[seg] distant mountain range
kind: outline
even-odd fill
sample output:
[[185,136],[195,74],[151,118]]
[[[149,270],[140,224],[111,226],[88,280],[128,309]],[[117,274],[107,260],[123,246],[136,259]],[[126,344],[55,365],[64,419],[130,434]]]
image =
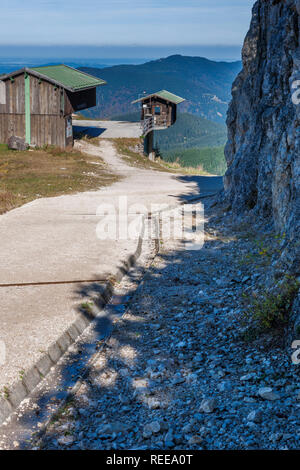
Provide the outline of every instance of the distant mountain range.
[[132,105],[131,102],[139,97],[143,92],[150,93],[164,89],[168,90],[186,99],[186,102],[182,103],[179,108],[181,113],[188,112],[219,123],[225,123],[227,109],[231,96],[231,85],[241,68],[241,62],[216,62],[203,58],[174,55],[167,58],[156,60],[140,65],[122,65],[99,69],[88,67],[83,67],[79,69],[107,81],[107,85],[98,89],[98,106],[84,111],[85,116],[93,118],[109,118],[113,116],[138,111],[138,105]]

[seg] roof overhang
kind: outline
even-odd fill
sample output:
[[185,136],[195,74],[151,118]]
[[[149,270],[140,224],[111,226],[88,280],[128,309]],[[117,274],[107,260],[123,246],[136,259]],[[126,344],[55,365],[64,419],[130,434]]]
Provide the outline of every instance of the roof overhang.
[[160,92],[153,93],[133,101],[131,104],[135,104],[153,98],[158,98],[165,101],[170,102],[177,105],[187,100],[178,96],[165,90],[163,90]]
[[31,69],[27,67],[14,71],[8,74],[0,76],[0,80],[3,81],[8,79],[13,78],[24,73],[27,73],[50,83],[51,83],[56,86],[67,90],[73,93],[74,93],[95,88],[102,85],[106,85],[108,83],[103,80],[103,83],[86,87],[83,87],[79,89],[75,89],[71,87],[66,86],[59,82],[49,77]]

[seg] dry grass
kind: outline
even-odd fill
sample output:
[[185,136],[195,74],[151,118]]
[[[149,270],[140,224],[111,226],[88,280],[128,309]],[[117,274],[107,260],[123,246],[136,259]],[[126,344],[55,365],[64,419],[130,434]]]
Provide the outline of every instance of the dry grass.
[[126,163],[132,166],[140,168],[149,169],[160,171],[164,171],[168,172],[169,170],[161,165],[157,162],[153,162],[144,156],[134,150],[136,146],[141,144],[141,140],[137,138],[113,138],[115,139],[108,139],[113,142],[119,155],[122,156]]
[[209,173],[205,172],[201,166],[196,168],[192,167],[182,167],[178,161],[173,163],[167,162],[159,158],[154,162],[151,161],[144,156],[133,150],[137,145],[141,143],[141,139],[129,138],[116,138],[114,139],[109,139],[114,143],[119,154],[122,155],[125,161],[132,166],[135,166],[141,168],[151,169],[159,171],[175,173],[191,175],[196,175],[211,176]]
[[111,184],[119,178],[115,175],[110,173],[106,167],[104,162],[99,159],[95,162],[95,157],[83,154],[78,151],[73,150],[63,150],[55,148],[46,148],[19,152],[8,150],[7,146],[0,144],[0,213],[3,213],[11,209],[38,198],[43,197],[49,197],[83,191],[92,190]]
[[85,116],[80,113],[75,113],[77,114],[72,115],[72,119],[73,121],[75,120],[79,121],[83,120],[85,121],[92,120],[90,121],[97,120],[96,118],[90,118]]
[[201,165],[197,167],[185,167],[181,166],[178,160],[175,162],[167,162],[163,160],[159,159],[158,163],[167,169],[171,171],[177,173],[175,172],[191,175],[193,175],[212,176],[211,174],[205,171]]
[[110,119],[106,118],[93,117],[89,117],[85,116],[78,112],[72,116],[72,120],[74,121],[78,120],[91,121],[100,121],[98,120],[105,121],[110,121]]

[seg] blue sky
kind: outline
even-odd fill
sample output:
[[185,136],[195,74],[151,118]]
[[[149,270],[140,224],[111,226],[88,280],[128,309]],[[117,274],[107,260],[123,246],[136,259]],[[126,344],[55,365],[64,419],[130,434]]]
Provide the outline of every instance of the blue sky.
[[254,0],[26,0],[1,0],[1,13],[0,46],[11,45],[64,45],[75,44],[122,48],[126,47],[133,48],[138,46],[159,47],[169,47],[212,46],[216,45],[240,47],[249,25]]

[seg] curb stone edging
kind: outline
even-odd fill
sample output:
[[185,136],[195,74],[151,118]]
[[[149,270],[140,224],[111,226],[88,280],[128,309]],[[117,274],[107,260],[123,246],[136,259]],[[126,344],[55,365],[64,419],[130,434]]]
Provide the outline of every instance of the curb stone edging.
[[[99,348],[97,352],[93,354],[89,360],[85,365],[82,370],[81,374],[78,376],[77,380],[70,390],[68,390],[65,396],[61,400],[56,410],[50,414],[45,422],[40,426],[37,437],[41,439],[46,432],[49,425],[54,416],[58,415],[60,411],[79,390],[88,374],[91,367],[96,362],[98,357],[97,353],[103,348],[111,336],[112,330],[109,330],[106,335],[101,341],[101,348]],[[153,261],[160,250],[160,246],[155,243],[154,242],[151,253],[150,258],[152,263]],[[144,283],[147,275],[147,268],[140,279],[136,292],[140,290]],[[128,306],[119,318],[122,319],[128,310]]]

